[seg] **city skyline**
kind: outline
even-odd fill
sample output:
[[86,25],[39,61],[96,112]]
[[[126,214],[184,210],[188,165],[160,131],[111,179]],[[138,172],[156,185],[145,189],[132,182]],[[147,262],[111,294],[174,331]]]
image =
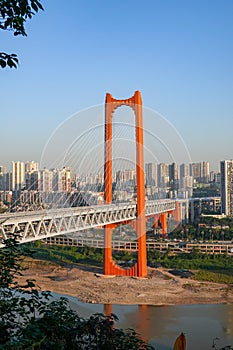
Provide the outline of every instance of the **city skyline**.
[[[105,177],[103,173],[98,173],[80,174],[74,173],[70,167],[48,169],[46,168],[40,169],[37,161],[29,161],[25,163],[18,161],[16,162],[12,161],[12,169],[8,173],[5,166],[0,165],[0,203],[4,210],[10,205],[10,210],[34,210],[51,207],[71,206],[104,204],[104,189]],[[145,170],[144,186],[147,200],[166,199],[164,198],[177,199],[198,198],[197,193],[204,197],[204,202],[209,201],[208,208],[216,211],[218,202],[218,212],[220,207],[220,188],[223,184],[220,180],[220,173],[210,172],[209,162],[204,162],[178,165],[174,162],[170,164],[162,163],[158,164],[154,163],[145,163]],[[135,170],[125,169],[118,170],[114,169],[112,176],[112,184],[113,198],[114,202],[131,202],[135,200],[137,175]]]
[[[44,167],[39,166],[41,165],[39,161],[34,159],[27,159],[26,161],[22,158],[20,159],[15,160],[11,160],[8,162],[4,163],[0,163],[0,173],[5,172],[3,171],[10,172],[12,171],[12,163],[23,163],[25,168],[24,172],[40,171],[45,169],[50,170],[56,170],[64,168],[68,168],[72,169],[72,168],[68,163],[62,167],[49,167],[43,166]],[[182,168],[182,166],[189,166],[193,165],[198,164],[208,163],[209,167],[209,172],[218,173],[220,173],[221,167],[221,162],[226,161],[230,161],[232,163],[233,159],[223,159],[219,160],[219,165],[218,169],[211,168],[210,163],[210,161],[205,159],[206,160],[200,160],[196,162],[189,162],[185,163],[179,162],[180,163],[172,162],[157,162],[145,161],[144,164],[145,167],[144,170],[146,173],[146,169],[149,164],[153,164],[157,166],[162,165],[160,164],[170,165],[174,164]],[[129,166],[128,168],[127,166],[123,168],[117,167],[113,170],[116,172],[121,171],[135,171],[134,167]],[[103,172],[105,171],[98,171],[94,172],[88,171],[87,172],[83,171],[78,174],[86,175],[91,174],[105,173]],[[35,169],[31,168],[30,169],[31,164],[36,164]],[[74,173],[77,174],[76,170]]]
[[71,0],[68,8],[59,4],[43,3],[45,11],[38,14],[27,25],[28,38],[15,38],[8,33],[3,33],[2,50],[19,53],[20,64],[17,70],[4,69],[1,73],[1,119],[4,126],[4,132],[1,136],[1,151],[0,163],[5,163],[12,159],[39,159],[45,144],[58,125],[71,115],[83,109],[104,102],[105,92],[111,92],[115,98],[129,97],[137,89],[142,91],[143,105],[157,111],[173,124],[182,137],[189,151],[193,162],[209,159],[213,169],[219,169],[219,161],[232,158],[233,141],[231,135],[233,128],[232,108],[233,78],[232,60],[233,56],[233,45],[232,41],[233,25],[231,16],[233,8],[233,2],[193,1],[149,1],[143,7],[140,1],[114,4],[106,1],[94,4]]

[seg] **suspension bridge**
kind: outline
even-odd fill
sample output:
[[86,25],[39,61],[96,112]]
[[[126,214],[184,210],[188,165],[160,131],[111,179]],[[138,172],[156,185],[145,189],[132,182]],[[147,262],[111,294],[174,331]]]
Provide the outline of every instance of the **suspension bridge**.
[[[60,235],[65,235],[96,227],[103,227],[105,232],[104,235],[104,274],[111,275],[122,275],[143,277],[147,275],[146,240],[146,221],[150,219],[153,223],[154,228],[158,227],[158,222],[160,222],[162,229],[162,234],[165,235],[167,230],[167,216],[172,216],[178,225],[182,219],[182,215],[183,211],[187,212],[188,200],[163,199],[159,200],[145,201],[144,147],[143,136],[142,102],[140,92],[136,91],[134,95],[130,99],[120,100],[115,99],[109,94],[106,95],[105,110],[105,140],[104,144],[105,150],[104,173],[104,196],[105,204],[101,205],[82,207],[75,207],[33,211],[29,212],[7,213],[0,216],[0,238],[6,239],[13,234],[17,235],[19,242],[24,243],[43,239]],[[122,105],[126,105],[132,109],[135,115],[136,155],[136,201],[128,203],[113,203],[112,154],[112,141],[113,137],[112,126],[112,119],[115,110]],[[131,269],[123,269],[114,262],[112,258],[112,234],[115,227],[120,224],[131,224],[137,233],[138,261]]]

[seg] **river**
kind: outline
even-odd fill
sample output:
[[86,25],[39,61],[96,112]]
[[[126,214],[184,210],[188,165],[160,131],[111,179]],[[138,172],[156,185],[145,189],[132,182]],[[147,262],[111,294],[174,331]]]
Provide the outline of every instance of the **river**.
[[78,311],[81,316],[87,317],[96,312],[102,313],[111,311],[119,317],[118,327],[123,328],[133,328],[142,335],[143,339],[147,339],[158,350],[172,350],[175,339],[181,332],[185,332],[187,343],[187,350],[209,350],[213,349],[212,345],[215,338],[220,338],[215,340],[218,349],[226,345],[233,345],[233,304],[187,305],[165,306],[129,305],[111,305],[89,304],[84,304],[74,297],[68,297],[72,308]]

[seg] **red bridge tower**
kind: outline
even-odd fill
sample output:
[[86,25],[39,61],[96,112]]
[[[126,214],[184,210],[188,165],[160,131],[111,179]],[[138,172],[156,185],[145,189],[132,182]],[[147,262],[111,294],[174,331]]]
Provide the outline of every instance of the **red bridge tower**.
[[105,193],[105,202],[108,204],[112,203],[112,120],[114,111],[119,107],[123,105],[129,106],[134,111],[135,117],[136,147],[136,177],[137,199],[137,209],[136,228],[138,243],[138,261],[131,269],[124,269],[118,266],[112,259],[112,232],[116,225],[117,224],[110,224],[105,226],[105,237],[104,260],[104,274],[110,275],[138,276],[143,277],[147,275],[146,239],[145,199],[144,176],[144,155],[143,132],[142,107],[142,101],[140,92],[136,91],[132,97],[127,99],[121,100],[114,99],[111,94],[107,93],[106,95],[105,108],[105,167],[104,171]]

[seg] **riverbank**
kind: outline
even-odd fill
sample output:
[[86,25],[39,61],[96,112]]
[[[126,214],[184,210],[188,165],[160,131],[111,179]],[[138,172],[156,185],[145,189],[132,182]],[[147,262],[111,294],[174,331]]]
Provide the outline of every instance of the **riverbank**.
[[169,273],[167,269],[161,268],[148,268],[148,278],[141,279],[129,277],[110,277],[112,278],[101,277],[102,273],[102,269],[97,267],[91,267],[71,265],[61,266],[39,261],[27,262],[28,267],[23,276],[19,277],[20,282],[30,279],[35,279],[38,286],[41,290],[49,290],[61,294],[65,294],[79,298],[83,302],[103,304],[137,304],[160,305],[199,304],[208,304],[233,303],[233,286],[224,284],[197,281],[190,278],[180,278]]

